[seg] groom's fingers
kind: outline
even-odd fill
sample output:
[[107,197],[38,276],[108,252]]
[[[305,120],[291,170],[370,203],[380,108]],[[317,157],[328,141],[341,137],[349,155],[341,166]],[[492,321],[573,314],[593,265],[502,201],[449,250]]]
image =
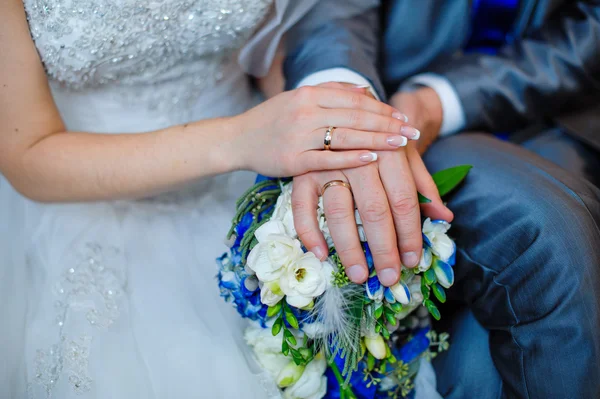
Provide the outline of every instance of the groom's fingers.
[[374,263],[379,279],[383,285],[390,286],[396,283],[400,277],[400,260],[392,216],[386,195],[377,168],[372,165],[345,171],[344,174],[348,176],[353,189],[354,196],[373,258]]
[[308,175],[296,176],[293,182],[294,186],[292,192],[292,208],[295,228],[300,240],[307,249],[315,254],[320,260],[324,260],[328,255],[328,247],[319,226],[317,219],[317,210],[319,198],[318,186]]
[[445,206],[440,196],[437,188],[421,157],[418,152],[416,146],[411,145],[406,149],[408,159],[416,185],[417,191],[432,201],[429,203],[421,204],[421,210],[424,215],[433,219],[439,219],[451,222],[454,216],[451,210]]
[[[338,255],[350,280],[355,283],[362,283],[366,281],[368,277],[368,268],[366,260],[359,237],[355,216],[355,211],[354,202],[351,191],[346,187],[338,185],[327,188],[323,194],[324,202],[324,209],[328,227]],[[346,177],[342,175],[339,180],[346,181]]]
[[402,264],[408,267],[415,267],[420,259],[422,248],[422,241],[420,212],[415,184],[404,148],[395,153],[389,152],[381,152],[381,161],[379,171],[389,202],[398,239],[398,247],[400,248]]
[[365,93],[364,89],[352,90],[345,89],[315,88],[316,93],[315,97],[318,105],[323,108],[332,109],[360,109],[381,115],[392,116],[403,122],[407,122],[408,118],[403,114],[391,106],[372,97]]

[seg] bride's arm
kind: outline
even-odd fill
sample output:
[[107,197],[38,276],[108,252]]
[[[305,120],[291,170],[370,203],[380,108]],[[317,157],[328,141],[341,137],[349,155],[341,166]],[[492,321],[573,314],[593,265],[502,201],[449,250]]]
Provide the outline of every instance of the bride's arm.
[[[379,103],[358,92],[348,93],[341,90],[314,88],[284,93],[239,116],[198,122],[142,134],[93,134],[82,132],[68,132],[53,101],[45,74],[29,32],[21,0],[2,0],[0,6],[3,21],[0,25],[0,170],[21,193],[37,201],[77,201],[140,197],[151,195],[202,177],[239,169],[248,169],[275,176],[296,175],[312,170],[359,166],[375,159],[373,154],[360,149],[395,149],[386,139],[399,134],[402,123],[393,117],[394,109]],[[323,148],[323,134],[326,126],[338,126],[332,148],[355,151],[316,151]],[[360,132],[355,129],[387,134]]]

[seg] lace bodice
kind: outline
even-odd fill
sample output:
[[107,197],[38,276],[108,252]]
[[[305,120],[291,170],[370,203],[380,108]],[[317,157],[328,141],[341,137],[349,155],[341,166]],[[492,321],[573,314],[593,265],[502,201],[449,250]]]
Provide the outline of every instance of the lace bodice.
[[161,128],[204,118],[229,115],[241,112],[252,105],[252,94],[243,71],[236,60],[239,51],[270,13],[273,0],[23,0],[32,36],[46,70],[55,100],[69,129],[109,132],[136,132]]
[[113,84],[157,83],[197,71],[207,80],[219,80],[219,66],[242,46],[265,17],[271,4],[271,0],[24,0],[32,35],[50,79],[70,88],[75,89]]

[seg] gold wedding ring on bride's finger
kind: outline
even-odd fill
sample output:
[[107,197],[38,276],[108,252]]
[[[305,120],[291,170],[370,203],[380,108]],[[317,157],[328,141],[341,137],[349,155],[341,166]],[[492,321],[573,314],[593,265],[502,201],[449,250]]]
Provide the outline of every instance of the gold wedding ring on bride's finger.
[[325,133],[324,140],[324,150],[330,150],[331,148],[332,137],[333,133],[336,128],[336,127],[331,126],[329,127],[328,127]]
[[351,191],[350,192],[352,195],[352,190],[351,185],[347,182],[340,180],[333,180],[324,184],[321,191],[321,196],[323,196],[326,190],[327,189],[334,186],[341,186],[346,188]]

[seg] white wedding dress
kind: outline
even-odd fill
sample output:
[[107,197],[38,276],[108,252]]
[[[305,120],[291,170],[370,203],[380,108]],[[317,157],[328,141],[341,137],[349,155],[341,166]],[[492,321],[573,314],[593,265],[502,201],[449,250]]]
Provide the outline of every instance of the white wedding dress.
[[[244,320],[218,296],[215,258],[227,249],[223,242],[239,195],[253,183],[253,174],[241,172],[204,180],[183,190],[142,200],[68,204],[38,204],[24,198],[0,175],[0,363],[0,398],[105,399],[157,398],[262,399],[279,397],[271,381],[265,380],[243,341]],[[317,0],[73,0],[23,0],[33,39],[46,69],[54,99],[67,128],[72,131],[122,133],[150,131],[205,118],[233,115],[244,111],[259,101],[241,65],[244,58],[247,70],[266,68],[282,31],[316,4]],[[341,1],[335,6],[329,1],[329,15],[319,14],[311,18],[342,16],[370,6],[371,1]],[[422,398],[435,398],[435,376],[428,362],[416,383]]]
[[[36,204],[17,194],[4,178],[0,178],[0,286],[0,322],[4,326],[0,346],[0,398],[100,398],[104,399],[159,398],[265,398],[267,394],[244,355],[243,320],[218,295],[215,258],[225,251],[224,239],[239,195],[253,183],[253,174],[241,172],[206,180],[184,190],[144,200],[75,204]],[[239,114],[258,101],[237,59],[238,52],[268,15],[273,3],[269,0],[24,0],[31,33],[47,72],[55,102],[69,130],[108,133],[144,132],[200,119]]]

